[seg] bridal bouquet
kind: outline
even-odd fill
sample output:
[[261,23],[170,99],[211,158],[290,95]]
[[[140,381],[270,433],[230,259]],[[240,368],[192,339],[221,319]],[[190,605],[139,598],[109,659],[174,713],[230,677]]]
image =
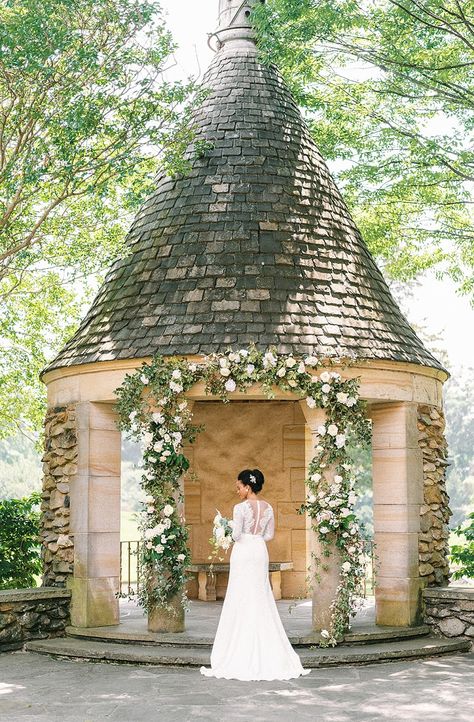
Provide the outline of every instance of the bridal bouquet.
[[214,519],[213,526],[213,535],[209,540],[214,552],[208,557],[211,561],[210,571],[212,575],[212,567],[217,557],[220,561],[224,561],[224,557],[220,555],[222,550],[227,552],[233,542],[232,536],[233,526],[233,521],[222,516],[220,512],[216,509],[217,513]]
[[214,547],[221,548],[227,551],[232,543],[233,541],[232,537],[233,525],[233,521],[222,516],[220,512],[216,509],[217,513],[214,519],[213,535],[214,543]]

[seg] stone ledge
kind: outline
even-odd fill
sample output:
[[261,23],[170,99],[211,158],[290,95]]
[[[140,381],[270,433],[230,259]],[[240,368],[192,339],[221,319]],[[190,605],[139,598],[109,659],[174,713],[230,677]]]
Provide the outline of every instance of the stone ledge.
[[471,601],[474,601],[474,586],[470,587],[455,586],[457,587],[449,586],[451,587],[431,588],[425,588],[423,591],[423,598],[426,600],[440,600],[444,601],[458,599],[463,599]]
[[33,601],[46,599],[65,598],[71,598],[71,591],[62,588],[48,587],[37,587],[37,588],[2,590],[0,592],[0,604],[3,603],[25,601]]

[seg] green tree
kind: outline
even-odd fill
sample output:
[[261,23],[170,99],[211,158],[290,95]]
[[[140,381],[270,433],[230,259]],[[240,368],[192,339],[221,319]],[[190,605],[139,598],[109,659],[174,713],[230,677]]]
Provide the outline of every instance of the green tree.
[[348,204],[374,256],[393,279],[409,280],[432,266],[442,273],[449,273],[464,293],[474,292],[474,223],[472,185],[474,178],[474,149],[471,138],[474,125],[474,0],[375,0],[369,4],[348,0],[267,0],[266,4],[257,4],[254,16],[264,58],[277,64],[295,93],[323,155],[331,164]]
[[[151,190],[157,170],[164,168],[172,174],[186,170],[184,151],[193,139],[190,114],[198,95],[192,83],[168,82],[164,75],[174,47],[171,37],[164,25],[159,4],[151,0],[0,0],[0,339],[0,436],[10,434],[27,422],[36,429],[43,414],[43,393],[37,378],[40,369],[74,329],[97,281],[93,276],[108,267],[113,259],[128,252],[124,236],[132,214]],[[85,285],[85,297],[78,292]]]
[[474,580],[474,511],[469,516],[465,524],[456,528],[454,532],[460,539],[460,543],[451,546],[451,560],[455,567],[453,574],[453,579],[457,580],[466,577]]
[[41,573],[41,562],[39,540],[40,513],[37,508],[41,500],[41,495],[37,492],[33,492],[29,497],[0,501],[0,589],[22,588],[35,586],[35,576]]

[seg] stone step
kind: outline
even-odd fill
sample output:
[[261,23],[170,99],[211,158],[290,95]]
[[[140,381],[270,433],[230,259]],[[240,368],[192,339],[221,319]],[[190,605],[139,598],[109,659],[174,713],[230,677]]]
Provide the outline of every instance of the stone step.
[[[159,645],[151,646],[111,643],[66,637],[46,640],[37,640],[26,643],[25,647],[28,651],[62,657],[93,661],[101,661],[153,665],[186,666],[195,667],[210,664],[210,651],[197,647],[183,647]],[[393,660],[422,658],[469,651],[470,643],[464,640],[455,640],[430,637],[425,637],[392,642],[377,643],[363,646],[352,646],[342,645],[334,648],[324,649],[318,648],[296,649],[303,665],[310,668],[344,665],[379,663]]]
[[[79,628],[70,626],[66,628],[67,635],[74,638],[122,644],[158,645],[198,648],[211,650],[214,637],[188,632],[159,634],[161,633],[151,633],[146,630],[127,629],[126,625],[117,625],[112,627]],[[383,627],[372,625],[358,625],[345,636],[344,644],[355,645],[394,641],[425,636],[429,634],[429,626],[421,625],[414,627]],[[300,635],[288,634],[292,646],[305,648],[318,643],[319,637],[315,635]]]

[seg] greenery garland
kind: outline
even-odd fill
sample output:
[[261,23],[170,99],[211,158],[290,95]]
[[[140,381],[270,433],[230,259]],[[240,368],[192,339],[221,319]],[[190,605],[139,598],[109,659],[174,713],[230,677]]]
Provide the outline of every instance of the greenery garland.
[[[259,384],[267,398],[274,398],[274,386],[306,399],[309,408],[322,407],[326,413],[326,423],[318,428],[318,440],[306,479],[307,497],[297,512],[308,514],[327,558],[336,546],[341,558],[341,580],[332,609],[330,628],[322,631],[322,646],[335,645],[347,629],[347,620],[354,611],[364,573],[362,561],[363,541],[354,512],[355,480],[348,451],[349,436],[359,444],[370,443],[371,428],[365,412],[366,403],[358,397],[358,379],[344,380],[340,374],[327,368],[336,361],[322,361],[313,356],[302,358],[289,354],[279,354],[272,347],[264,353],[253,346],[237,351],[229,350],[204,357],[197,363],[182,358],[157,356],[126,377],[122,385],[116,390],[120,428],[142,443],[144,449],[142,487],[147,495],[140,526],[143,541],[140,562],[142,581],[138,593],[138,601],[146,609],[159,605],[171,611],[171,600],[180,594],[182,606],[187,607],[185,587],[188,576],[185,569],[191,563],[187,528],[178,508],[184,500],[179,481],[190,466],[182,451],[183,445],[193,442],[200,429],[192,424],[192,415],[185,397],[188,390],[199,381],[205,382],[206,392],[228,403],[230,394],[237,390],[245,392],[252,385]],[[318,377],[317,366],[324,366]],[[324,565],[324,561],[315,558],[316,563]]]

